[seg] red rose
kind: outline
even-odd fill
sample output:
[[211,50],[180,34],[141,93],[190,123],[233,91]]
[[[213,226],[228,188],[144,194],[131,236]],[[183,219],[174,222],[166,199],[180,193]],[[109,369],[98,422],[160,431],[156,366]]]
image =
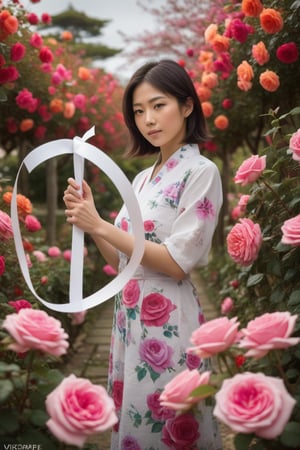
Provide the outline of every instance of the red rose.
[[283,44],[279,47],[278,47],[276,51],[276,55],[279,60],[280,61],[284,63],[289,64],[294,62],[297,61],[299,54],[298,49],[295,43],[293,42],[288,42],[290,43]]

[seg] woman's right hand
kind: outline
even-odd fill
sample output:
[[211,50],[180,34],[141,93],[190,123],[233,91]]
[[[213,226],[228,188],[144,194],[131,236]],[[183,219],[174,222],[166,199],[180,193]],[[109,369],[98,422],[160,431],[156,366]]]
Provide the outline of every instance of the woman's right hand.
[[63,199],[66,206],[65,214],[67,218],[67,222],[78,227],[89,234],[94,234],[96,230],[100,230],[103,220],[96,209],[91,189],[89,185],[83,179],[82,188],[82,194],[80,191],[80,187],[73,178],[68,178],[68,186],[64,193]]

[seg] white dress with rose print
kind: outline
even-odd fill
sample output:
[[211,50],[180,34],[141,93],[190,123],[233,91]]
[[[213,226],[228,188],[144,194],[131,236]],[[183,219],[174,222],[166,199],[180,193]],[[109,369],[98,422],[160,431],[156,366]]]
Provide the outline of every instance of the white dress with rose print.
[[[218,450],[222,448],[216,421],[212,414],[212,407],[201,402],[197,411],[176,415],[172,410],[160,407],[159,396],[165,385],[178,373],[186,369],[198,368],[202,371],[207,369],[207,362],[185,352],[191,344],[189,340],[193,330],[197,329],[204,321],[199,299],[188,275],[184,281],[178,282],[166,275],[139,266],[134,277],[116,297],[109,374],[109,391],[115,401],[119,422],[113,429],[111,450],[144,450],[185,449]],[[153,180],[151,176],[154,166],[142,171],[132,183],[142,212],[146,239],[165,245],[173,258],[187,274],[194,268],[207,264],[211,242],[222,200],[222,191],[219,173],[214,163],[201,155],[197,145],[184,145],[171,156]],[[131,233],[131,222],[124,205],[116,220],[116,226]],[[121,254],[121,270],[127,262],[127,258]]]

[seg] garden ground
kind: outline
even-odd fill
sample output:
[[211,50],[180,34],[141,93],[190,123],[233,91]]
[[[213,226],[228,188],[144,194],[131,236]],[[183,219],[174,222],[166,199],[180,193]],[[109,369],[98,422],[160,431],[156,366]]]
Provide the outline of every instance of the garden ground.
[[[75,342],[73,350],[69,359],[63,370],[67,376],[72,373],[79,377],[83,377],[88,379],[93,383],[102,385],[106,387],[107,379],[110,341],[113,311],[113,300],[110,300],[90,310],[89,310],[81,332]],[[215,318],[218,314],[213,304],[209,299],[199,277],[195,271],[192,276],[194,284],[197,288],[206,319],[209,320]],[[107,432],[92,436],[86,444],[84,450],[110,450],[110,431]],[[226,428],[222,426],[223,450],[234,450],[233,439],[233,434]]]

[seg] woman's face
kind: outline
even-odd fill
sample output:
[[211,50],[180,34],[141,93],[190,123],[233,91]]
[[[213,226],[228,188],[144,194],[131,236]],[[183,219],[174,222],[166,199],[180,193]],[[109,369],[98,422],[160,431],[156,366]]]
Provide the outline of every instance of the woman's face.
[[165,93],[156,88],[148,82],[143,82],[136,87],[133,93],[133,108],[136,126],[145,139],[151,143],[154,147],[160,147],[161,151],[172,152],[176,151],[185,141],[186,129],[186,119],[193,109],[192,100],[187,100],[186,105],[180,106],[176,98]]

